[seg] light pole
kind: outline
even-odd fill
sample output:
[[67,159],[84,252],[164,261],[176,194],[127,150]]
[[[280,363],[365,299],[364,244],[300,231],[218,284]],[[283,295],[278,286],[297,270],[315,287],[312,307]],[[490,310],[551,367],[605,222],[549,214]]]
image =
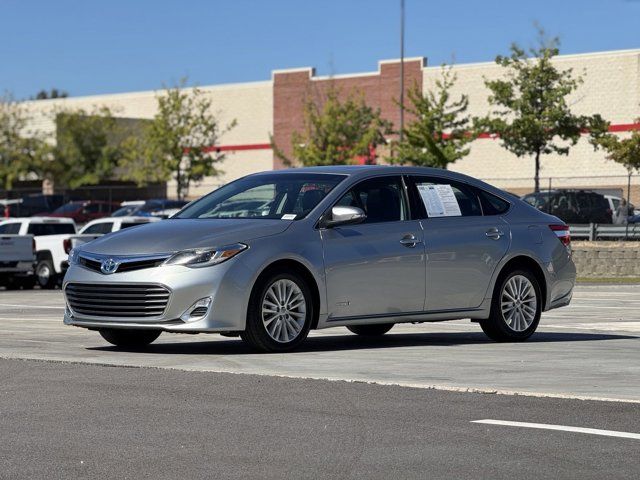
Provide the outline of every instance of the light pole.
[[400,0],[400,103],[400,122],[399,141],[403,142],[404,117],[404,34],[405,12],[405,0]]

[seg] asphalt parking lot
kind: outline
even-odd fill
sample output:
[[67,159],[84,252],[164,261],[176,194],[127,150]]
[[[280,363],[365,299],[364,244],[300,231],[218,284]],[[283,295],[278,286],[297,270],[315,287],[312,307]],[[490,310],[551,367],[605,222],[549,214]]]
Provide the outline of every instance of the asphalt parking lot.
[[198,478],[206,476],[225,478],[391,478],[508,478],[521,477],[554,478],[637,478],[640,454],[640,285],[578,286],[572,306],[544,314],[539,332],[523,344],[498,344],[487,341],[478,326],[467,321],[397,326],[382,339],[364,341],[343,328],[314,332],[302,349],[293,353],[264,355],[251,352],[238,340],[212,335],[163,335],[147,351],[123,352],[109,346],[97,333],[62,325],[63,300],[59,291],[0,292],[0,378],[3,392],[0,401],[0,478],[144,478]]

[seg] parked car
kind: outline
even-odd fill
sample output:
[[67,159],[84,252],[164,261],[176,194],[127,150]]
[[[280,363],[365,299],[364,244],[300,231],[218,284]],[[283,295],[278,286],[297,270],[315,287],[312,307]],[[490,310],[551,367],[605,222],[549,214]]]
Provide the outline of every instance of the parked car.
[[0,229],[19,235],[32,235],[35,241],[36,259],[35,275],[37,283],[43,288],[54,288],[62,277],[64,270],[63,266],[67,259],[67,254],[64,249],[64,241],[76,232],[76,225],[72,219],[62,218],[34,217],[26,218],[13,218],[0,221]]
[[[608,195],[604,195],[609,205],[609,207],[612,211],[612,219],[613,223],[625,223],[623,222],[618,222],[617,219],[618,212],[618,208],[623,199],[620,197],[612,195]],[[628,215],[625,217],[632,217],[636,215],[640,214],[640,212],[633,204],[629,203],[628,206]]]
[[[251,175],[226,185],[188,206],[173,218],[107,235],[71,251],[63,287],[66,300],[65,324],[98,330],[108,342],[123,347],[140,347],[153,341],[163,332],[214,332],[237,336],[262,351],[287,351],[299,346],[311,329],[344,326],[358,335],[375,336],[388,332],[395,323],[436,321],[467,318],[477,321],[488,336],[498,341],[522,341],[535,332],[542,311],[570,304],[576,273],[571,257],[569,229],[565,223],[477,179],[444,170],[413,167],[360,166],[303,168]],[[251,198],[258,207],[252,210],[242,204]],[[239,207],[241,215],[230,215]]]
[[0,225],[0,285],[9,289],[20,288],[32,288],[35,283],[34,269],[35,265],[35,242],[32,235],[17,235],[16,228],[12,226]]
[[113,217],[128,216],[155,216],[167,218],[171,214],[188,204],[189,202],[181,200],[154,199],[141,202],[127,202],[119,209],[112,214]]
[[612,216],[613,212],[607,199],[601,194],[586,190],[559,189],[542,191],[525,195],[522,199],[539,210],[556,216],[565,222],[571,224],[605,223],[609,224],[612,223]]
[[0,201],[0,205],[4,206],[4,210],[0,216],[9,217],[19,217],[42,216],[52,212],[64,204],[64,199],[63,195],[53,195],[36,194],[23,197],[19,199],[4,201]]
[[119,204],[101,201],[72,201],[60,207],[51,213],[48,217],[61,217],[73,219],[76,223],[83,224],[95,219],[102,218],[108,216],[118,208]]

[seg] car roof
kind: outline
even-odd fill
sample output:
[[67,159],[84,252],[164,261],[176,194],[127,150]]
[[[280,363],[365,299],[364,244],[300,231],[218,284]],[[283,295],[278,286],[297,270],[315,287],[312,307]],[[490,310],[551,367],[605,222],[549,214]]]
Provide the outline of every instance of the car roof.
[[449,170],[437,168],[427,167],[384,165],[339,165],[337,166],[325,166],[293,168],[278,170],[267,171],[249,175],[249,177],[254,176],[278,174],[286,175],[287,174],[313,173],[320,174],[334,174],[345,175],[355,179],[365,178],[373,174],[420,175],[437,176],[472,184],[478,187],[486,189],[495,193],[503,193],[502,190],[479,179]]

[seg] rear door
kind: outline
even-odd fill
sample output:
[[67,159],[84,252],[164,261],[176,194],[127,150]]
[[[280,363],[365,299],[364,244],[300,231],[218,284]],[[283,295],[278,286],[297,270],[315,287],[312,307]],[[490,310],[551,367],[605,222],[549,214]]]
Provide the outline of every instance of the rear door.
[[[433,176],[413,176],[412,193],[420,213],[427,257],[426,268],[426,297],[425,310],[430,311],[472,309],[480,306],[484,298],[493,273],[498,263],[506,253],[510,244],[510,233],[508,224],[500,217],[509,207],[509,203],[464,183]],[[488,194],[498,206],[492,206],[488,199]],[[483,204],[486,211],[487,215],[483,215]],[[502,207],[498,208],[501,201]]]
[[422,230],[418,220],[411,219],[404,182],[400,176],[384,176],[367,179],[355,185],[336,204],[362,208],[368,216],[364,223],[321,230],[324,253],[329,318],[381,316],[423,311],[425,290],[425,260]]

